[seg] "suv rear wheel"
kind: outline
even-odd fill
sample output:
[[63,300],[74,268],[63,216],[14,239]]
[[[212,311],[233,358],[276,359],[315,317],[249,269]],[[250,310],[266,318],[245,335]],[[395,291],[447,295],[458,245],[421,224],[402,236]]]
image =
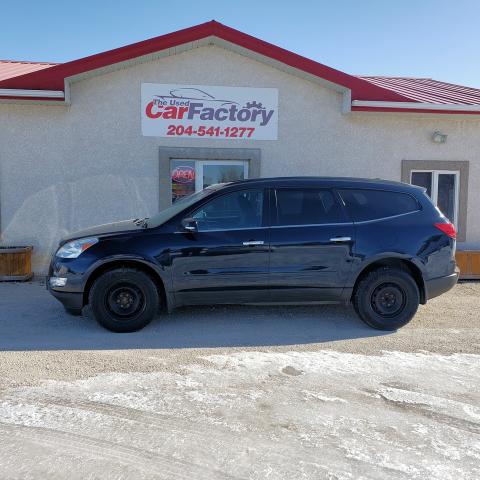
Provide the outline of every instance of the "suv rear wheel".
[[106,328],[115,332],[131,332],[139,330],[151,322],[158,310],[159,304],[159,296],[157,288],[153,280],[144,272],[130,268],[122,268],[106,272],[95,281],[90,291],[89,302],[95,319]]
[[371,327],[382,330],[395,330],[407,324],[414,316],[419,306],[420,296],[418,287],[414,279],[408,272],[398,268],[384,267],[368,273],[359,283],[354,293],[353,303],[356,311],[362,320]]

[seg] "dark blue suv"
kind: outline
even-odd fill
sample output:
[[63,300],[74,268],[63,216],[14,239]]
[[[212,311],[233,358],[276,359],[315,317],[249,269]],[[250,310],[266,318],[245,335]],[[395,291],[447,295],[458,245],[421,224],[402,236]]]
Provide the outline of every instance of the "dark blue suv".
[[455,262],[455,228],[431,202],[423,189],[398,182],[348,178],[281,177],[251,180],[215,185],[176,202],[170,207],[151,218],[130,220],[96,227],[73,234],[61,242],[52,260],[47,281],[50,292],[72,313],[79,313],[88,302],[96,319],[108,329],[119,332],[138,330],[148,324],[160,310],[169,312],[177,306],[199,304],[306,303],[352,303],[360,318],[375,329],[394,330],[408,323],[416,313],[418,305],[451,289],[458,280],[458,272]]

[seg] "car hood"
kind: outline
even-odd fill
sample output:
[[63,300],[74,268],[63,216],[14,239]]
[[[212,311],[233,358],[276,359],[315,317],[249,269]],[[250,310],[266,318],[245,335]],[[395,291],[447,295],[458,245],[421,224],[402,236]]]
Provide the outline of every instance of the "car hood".
[[112,234],[131,231],[141,230],[145,228],[145,224],[143,219],[130,219],[128,220],[105,224],[89,227],[89,228],[71,233],[61,239],[60,243],[63,244],[71,240],[93,236],[99,236],[108,234]]

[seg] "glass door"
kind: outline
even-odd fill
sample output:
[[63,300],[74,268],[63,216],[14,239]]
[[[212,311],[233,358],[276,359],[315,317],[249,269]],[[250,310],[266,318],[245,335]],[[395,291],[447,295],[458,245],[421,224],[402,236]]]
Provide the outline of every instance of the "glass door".
[[455,173],[441,173],[439,172],[437,176],[437,183],[436,187],[437,193],[437,206],[448,219],[456,225],[457,223],[457,197],[458,193],[457,184],[458,175]]
[[171,159],[171,168],[172,203],[197,191],[199,191],[213,184],[231,182],[248,178],[248,161],[210,160]]
[[458,208],[459,178],[459,172],[455,171],[427,171],[417,170],[411,172],[411,183],[426,188],[426,192],[430,197],[434,203],[447,218],[457,226]]
[[196,191],[201,190],[211,185],[221,183],[231,182],[248,178],[248,162],[242,161],[198,161],[197,164]]

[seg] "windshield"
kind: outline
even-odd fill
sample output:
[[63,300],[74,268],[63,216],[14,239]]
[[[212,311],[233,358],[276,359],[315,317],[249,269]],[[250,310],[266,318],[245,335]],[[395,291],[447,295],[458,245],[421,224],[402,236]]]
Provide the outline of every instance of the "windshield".
[[186,209],[198,201],[210,195],[225,184],[215,184],[217,185],[212,185],[200,191],[176,201],[174,204],[148,219],[148,228],[158,227],[172,218],[183,210]]

